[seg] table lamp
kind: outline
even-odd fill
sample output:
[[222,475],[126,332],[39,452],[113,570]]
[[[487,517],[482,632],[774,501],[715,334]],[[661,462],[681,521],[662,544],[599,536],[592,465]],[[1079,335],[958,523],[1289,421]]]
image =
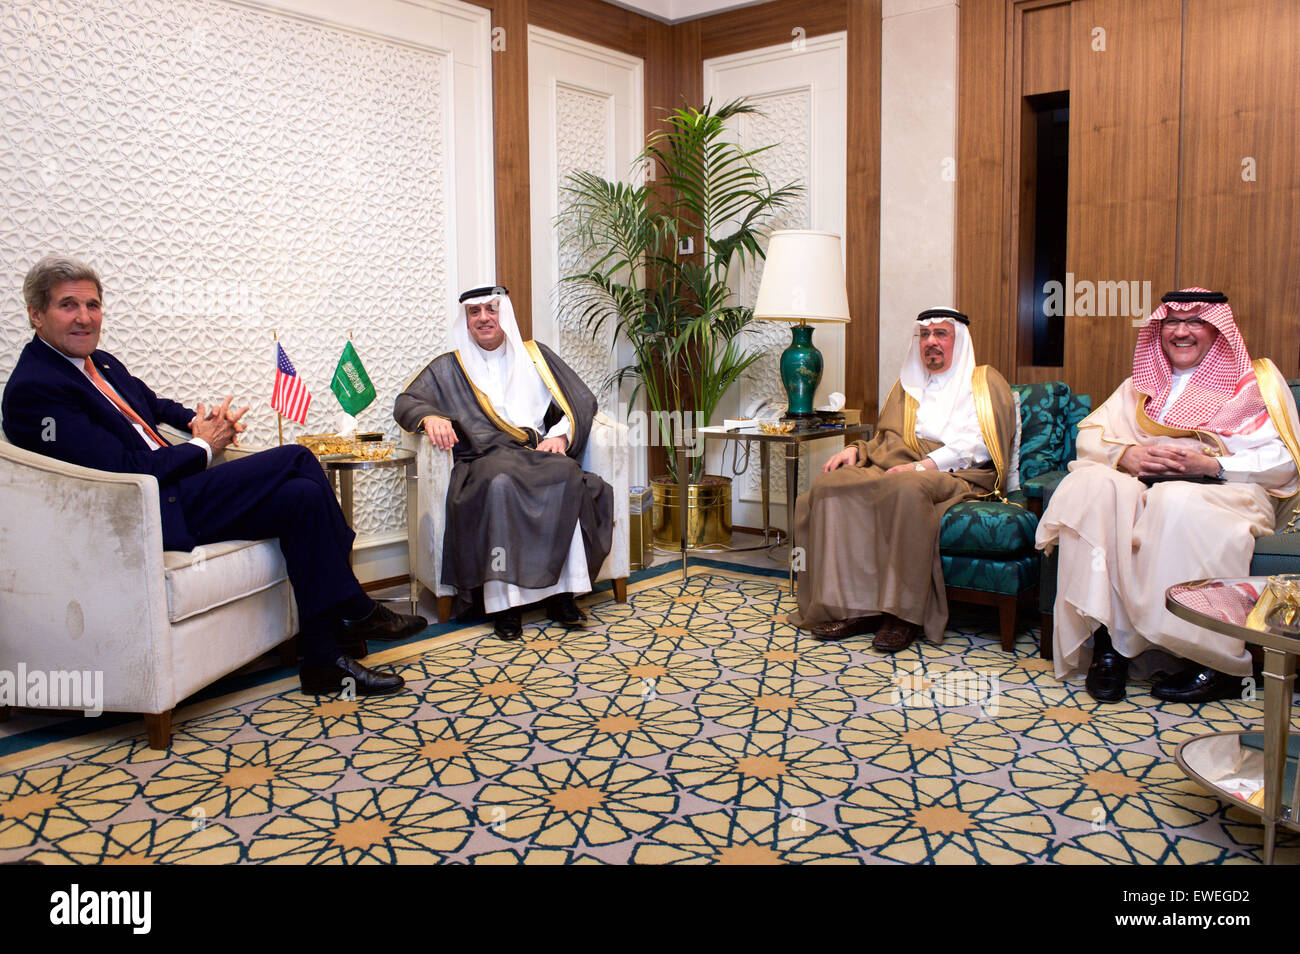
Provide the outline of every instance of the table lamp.
[[812,343],[812,322],[850,322],[840,236],[833,233],[805,230],[782,230],[771,234],[754,312],[754,319],[794,322],[791,345],[782,353],[780,365],[782,381],[788,396],[787,419],[816,418],[813,401],[823,370],[823,356]]

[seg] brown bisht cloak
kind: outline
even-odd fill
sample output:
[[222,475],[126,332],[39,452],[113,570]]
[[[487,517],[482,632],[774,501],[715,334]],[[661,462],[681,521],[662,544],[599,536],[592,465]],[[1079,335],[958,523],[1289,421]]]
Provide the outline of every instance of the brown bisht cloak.
[[791,624],[804,627],[827,621],[886,613],[922,626],[929,642],[941,643],[948,615],[939,551],[939,526],[946,509],[963,500],[1003,495],[1015,432],[1015,403],[1009,386],[996,369],[979,365],[971,377],[981,434],[992,459],[983,466],[957,471],[911,471],[885,476],[890,467],[918,462],[942,445],[916,437],[915,427],[917,403],[896,381],[887,398],[872,440],[856,442],[859,464],[816,476],[809,492],[797,498],[796,539],[805,552],[805,562],[798,575],[798,610],[789,617]]
[[612,544],[613,490],[598,476],[584,472],[579,465],[597,408],[596,399],[578,376],[547,347],[529,340],[525,348],[553,398],[543,426],[547,430],[566,413],[570,423],[569,444],[565,455],[536,451],[541,434],[509,424],[467,377],[457,351],[436,357],[395,400],[394,418],[407,432],[420,432],[422,419],[433,414],[451,420],[458,438],[447,496],[441,582],[457,588],[456,613],[469,609],[473,591],[488,580],[499,580],[523,588],[538,589],[555,585],[564,566],[576,525],[580,525],[590,578],[594,580]]

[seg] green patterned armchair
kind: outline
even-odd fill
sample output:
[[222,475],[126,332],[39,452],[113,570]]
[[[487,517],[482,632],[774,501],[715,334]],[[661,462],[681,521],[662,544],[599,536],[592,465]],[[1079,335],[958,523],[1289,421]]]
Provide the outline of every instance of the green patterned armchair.
[[995,500],[968,501],[952,506],[945,515],[940,530],[940,554],[948,602],[969,602],[998,607],[1001,647],[1009,652],[1014,646],[1017,611],[1022,602],[1031,604],[1040,578],[1041,560],[1033,545],[1044,495],[1063,478],[1067,463],[1074,458],[1077,424],[1092,410],[1089,395],[1074,395],[1063,382],[1012,385],[1020,403],[1021,430],[1018,460],[1019,489],[1009,492],[1006,503]]

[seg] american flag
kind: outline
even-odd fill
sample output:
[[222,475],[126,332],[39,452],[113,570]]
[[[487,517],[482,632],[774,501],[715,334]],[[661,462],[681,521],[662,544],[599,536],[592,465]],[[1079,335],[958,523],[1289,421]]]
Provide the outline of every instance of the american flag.
[[305,424],[306,413],[312,399],[310,393],[299,377],[283,348],[277,342],[276,347],[276,356],[277,364],[273,394],[271,402],[272,408],[285,417],[299,424]]

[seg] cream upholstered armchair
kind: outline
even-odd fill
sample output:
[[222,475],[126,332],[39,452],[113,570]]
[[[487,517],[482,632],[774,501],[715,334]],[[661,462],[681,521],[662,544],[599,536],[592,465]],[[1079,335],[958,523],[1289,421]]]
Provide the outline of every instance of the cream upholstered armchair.
[[[80,709],[96,702],[102,710],[144,714],[150,747],[165,750],[170,742],[171,711],[180,701],[279,645],[285,662],[292,662],[292,643],[285,643],[297,630],[297,612],[281,551],[276,540],[220,542],[187,552],[163,551],[158,484],[152,475],[111,473],[78,466],[24,450],[0,439],[0,671],[54,674],[102,673],[102,699],[81,701]],[[212,465],[253,451],[227,448]],[[68,708],[68,699],[46,697],[44,707]],[[170,441],[189,437],[164,426],[161,430]]]
[[[403,445],[418,454],[418,523],[415,574],[420,583],[436,595],[438,622],[448,622],[456,589],[440,582],[445,520],[445,502],[452,464],[452,453],[434,447],[424,435],[403,432]],[[584,470],[598,475],[612,486],[614,522],[611,549],[594,581],[613,580],[615,599],[626,602],[626,583],[630,562],[629,539],[629,473],[630,461],[629,428],[598,412],[580,463]]]

